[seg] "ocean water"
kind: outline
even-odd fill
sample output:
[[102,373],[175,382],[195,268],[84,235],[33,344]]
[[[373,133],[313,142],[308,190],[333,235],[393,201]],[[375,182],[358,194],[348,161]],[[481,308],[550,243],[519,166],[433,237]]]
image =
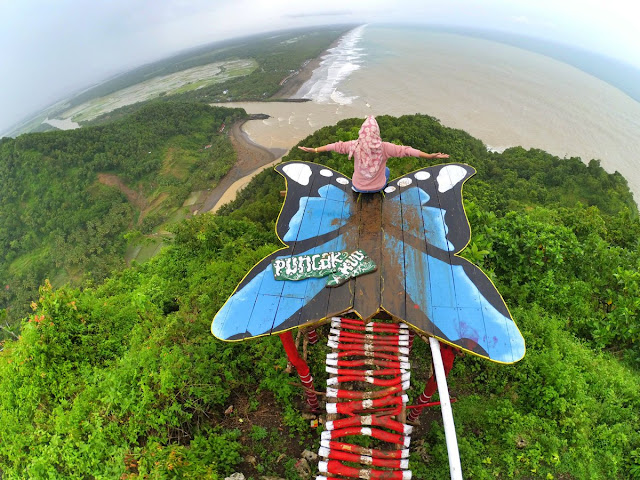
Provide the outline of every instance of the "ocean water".
[[339,43],[336,47],[329,49],[319,67],[314,71],[310,80],[303,85],[295,96],[299,98],[311,99],[317,103],[351,104],[354,98],[344,95],[338,88],[342,82],[361,67],[365,53],[360,46],[366,27],[362,25],[352,30],[342,37]]
[[608,172],[618,171],[626,177],[637,201],[640,197],[640,104],[615,87],[567,64],[542,55],[490,40],[417,28],[365,26],[351,31],[335,48],[328,52],[320,66],[295,96],[313,99],[303,104],[249,103],[238,104],[251,113],[267,113],[273,118],[246,123],[245,130],[256,142],[271,147],[287,149],[320,127],[333,124],[343,118],[385,114],[396,115],[423,113],[437,117],[445,126],[463,129],[484,142],[490,150],[500,151],[511,146],[521,145],[526,148],[539,148],[561,157],[580,156],[584,162],[597,158]]

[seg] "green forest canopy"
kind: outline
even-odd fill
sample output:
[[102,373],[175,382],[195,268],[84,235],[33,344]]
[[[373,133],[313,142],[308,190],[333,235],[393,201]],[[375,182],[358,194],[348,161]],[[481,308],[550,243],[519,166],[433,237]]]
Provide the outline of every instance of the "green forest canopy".
[[[208,333],[211,319],[246,272],[259,260],[280,246],[274,231],[285,182],[277,173],[267,169],[217,215],[200,215],[172,226],[175,241],[151,261],[115,273],[100,283],[54,289],[46,282],[22,326],[21,339],[5,341],[0,358],[0,470],[8,478],[222,478],[238,469],[253,477],[276,475],[295,480],[294,460],[303,448],[317,450],[320,434],[300,418],[301,391],[284,370],[286,360],[276,337],[238,344],[221,343]],[[496,365],[468,355],[456,363],[449,388],[459,401],[453,406],[465,478],[623,479],[640,477],[640,374],[640,324],[639,214],[623,177],[605,172],[595,160],[586,165],[576,158],[560,159],[540,150],[512,148],[501,154],[487,152],[483,143],[462,131],[446,128],[431,116],[378,117],[385,140],[408,144],[423,150],[448,152],[454,160],[472,164],[479,173],[464,186],[465,204],[472,228],[472,241],[463,254],[482,267],[501,291],[527,342],[527,356],[515,366]],[[410,466],[416,479],[439,479],[447,477],[448,466],[442,429],[437,422],[413,440]],[[361,120],[351,119],[320,130],[300,144],[315,145],[354,138]],[[429,358],[426,345],[418,341],[413,353],[412,398],[423,390]],[[316,156],[293,149],[287,159],[314,160],[350,175],[352,167],[346,158],[330,152]],[[310,364],[318,385],[323,385],[325,346],[310,348]],[[425,165],[419,159],[392,159],[389,163],[393,178]]]
[[[125,233],[133,230],[147,234],[170,218],[181,206],[192,191],[213,187],[235,162],[235,153],[227,136],[219,131],[222,124],[246,118],[244,110],[213,107],[202,104],[150,104],[130,116],[106,125],[76,130],[26,134],[15,139],[5,138],[0,144],[0,283],[0,310],[7,309],[12,320],[26,315],[28,303],[37,295],[37,288],[49,277],[56,286],[69,282],[79,284],[84,279],[100,281],[113,270],[124,267]],[[100,175],[109,175],[136,192],[137,200],[132,202],[115,186],[99,181]]]

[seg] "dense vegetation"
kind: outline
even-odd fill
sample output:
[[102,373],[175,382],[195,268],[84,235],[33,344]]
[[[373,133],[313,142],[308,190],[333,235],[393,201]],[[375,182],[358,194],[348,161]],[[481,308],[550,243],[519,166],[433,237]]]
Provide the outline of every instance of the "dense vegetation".
[[[280,246],[272,230],[281,204],[282,177],[266,170],[217,216],[200,215],[172,226],[175,241],[154,259],[112,275],[102,284],[55,288],[45,282],[17,341],[6,341],[0,357],[0,469],[6,478],[222,478],[238,469],[252,476],[277,475],[296,480],[294,462],[302,448],[317,449],[320,435],[300,417],[301,391],[285,370],[286,361],[277,337],[238,344],[220,343],[209,334],[210,320],[251,265]],[[526,358],[512,366],[497,365],[468,355],[455,363],[450,388],[459,401],[453,406],[465,478],[615,479],[640,478],[640,328],[638,324],[640,285],[638,241],[640,230],[637,209],[621,175],[606,173],[595,160],[585,166],[578,158],[560,159],[539,150],[510,149],[502,154],[487,153],[482,143],[461,131],[442,127],[433,117],[415,116],[378,118],[385,140],[405,143],[427,151],[443,151],[479,170],[465,188],[465,202],[474,235],[465,255],[484,268],[501,291],[527,341]],[[415,479],[449,478],[443,431],[434,416],[424,417],[423,437],[414,435],[411,464]],[[354,138],[361,120],[352,119],[320,130],[301,144],[312,145]],[[413,397],[422,391],[429,361],[426,344],[417,341],[413,355]],[[345,157],[331,153],[315,155],[292,150],[290,157],[317,161],[350,175],[352,168]],[[309,360],[318,385],[323,385],[324,346],[311,347]],[[425,165],[416,159],[391,159],[392,178]]]
[[107,125],[76,130],[28,134],[15,139],[5,138],[0,144],[0,282],[0,311],[7,308],[10,319],[22,318],[27,312],[28,304],[47,277],[57,285],[71,281],[78,285],[84,278],[99,282],[114,269],[124,266],[125,232],[133,230],[145,235],[164,222],[180,207],[192,191],[212,187],[228,170],[235,161],[235,154],[228,137],[218,132],[222,123],[245,117],[244,110],[216,108],[198,104],[168,103],[147,106],[132,116]]
[[[78,95],[61,108],[66,109],[155,77],[221,61],[245,58],[255,59],[259,66],[252,74],[181,94],[162,96],[157,99],[126,106],[87,123],[93,128],[62,132],[44,123],[32,129],[36,134],[0,140],[0,254],[0,311],[5,309],[7,318],[0,329],[0,339],[5,337],[18,319],[26,313],[26,306],[46,277],[56,286],[69,282],[77,285],[86,279],[101,280],[114,269],[123,267],[127,242],[123,234],[128,232],[129,244],[142,241],[144,235],[158,232],[166,221],[177,221],[183,216],[178,209],[192,192],[214,186],[236,160],[227,136],[217,134],[221,125],[243,117],[245,112],[203,106],[214,101],[270,98],[280,89],[280,82],[293,71],[300,69],[304,62],[316,57],[350,27],[341,26],[307,30],[293,30],[224,41],[190,50],[176,56],[135,69]],[[157,235],[145,249],[152,252],[161,240]],[[54,118],[57,113],[50,110],[46,114]],[[129,189],[128,199],[123,185]]]

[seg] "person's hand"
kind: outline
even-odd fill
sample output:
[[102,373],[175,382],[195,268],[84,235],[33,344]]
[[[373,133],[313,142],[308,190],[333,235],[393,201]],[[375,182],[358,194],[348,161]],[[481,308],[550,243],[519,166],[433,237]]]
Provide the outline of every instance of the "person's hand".
[[450,157],[448,156],[450,155],[439,152],[437,153],[435,153],[433,158],[440,159],[445,159]]
[[314,153],[315,152],[315,148],[311,148],[302,146],[299,146],[298,148],[306,152]]

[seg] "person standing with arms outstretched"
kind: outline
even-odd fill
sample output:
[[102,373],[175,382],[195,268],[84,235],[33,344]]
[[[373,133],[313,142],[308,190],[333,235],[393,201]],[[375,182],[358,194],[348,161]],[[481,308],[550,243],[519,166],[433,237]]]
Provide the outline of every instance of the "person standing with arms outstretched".
[[414,148],[382,141],[378,124],[374,116],[369,116],[363,123],[360,129],[358,139],[345,142],[341,141],[314,148],[298,146],[303,151],[317,153],[331,151],[343,154],[347,154],[354,159],[354,174],[352,180],[353,190],[362,193],[374,193],[380,191],[387,185],[390,173],[386,163],[389,157],[404,157],[408,156],[431,159],[444,159],[449,158],[449,154],[437,153],[426,153]]

